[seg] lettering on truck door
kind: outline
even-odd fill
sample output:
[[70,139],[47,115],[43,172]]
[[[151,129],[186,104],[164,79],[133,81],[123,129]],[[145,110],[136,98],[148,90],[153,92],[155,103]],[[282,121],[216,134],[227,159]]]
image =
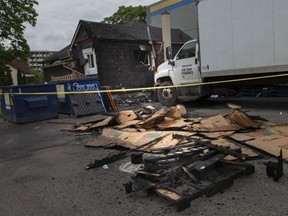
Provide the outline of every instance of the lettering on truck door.
[[182,48],[178,53],[175,58],[175,65],[174,69],[177,76],[181,84],[193,83],[201,81],[199,79],[198,65],[195,64],[196,52],[196,47],[197,43],[198,42],[194,41],[190,43],[188,43],[184,46]]

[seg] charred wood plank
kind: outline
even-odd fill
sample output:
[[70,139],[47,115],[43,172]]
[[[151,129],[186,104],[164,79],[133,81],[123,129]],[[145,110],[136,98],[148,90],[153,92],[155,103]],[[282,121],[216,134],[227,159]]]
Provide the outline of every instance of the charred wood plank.
[[110,154],[106,157],[99,160],[96,159],[96,160],[85,167],[86,171],[87,170],[94,168],[97,168],[102,166],[124,158],[127,156],[127,151],[122,152],[118,153]]
[[240,160],[244,161],[245,159],[245,155],[242,154],[235,151],[231,149],[225,148],[221,146],[213,144],[212,143],[207,141],[203,141],[199,139],[190,137],[177,134],[173,134],[173,138],[180,139],[184,139],[190,141],[194,141],[195,143],[195,145],[200,145],[209,146],[207,147],[212,148],[220,152],[225,154],[230,155]]

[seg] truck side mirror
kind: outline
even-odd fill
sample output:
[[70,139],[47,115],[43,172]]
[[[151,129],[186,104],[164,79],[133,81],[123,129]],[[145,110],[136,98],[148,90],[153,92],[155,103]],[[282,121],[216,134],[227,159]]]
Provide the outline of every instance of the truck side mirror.
[[195,58],[195,63],[197,66],[198,62],[198,58]]
[[166,58],[167,60],[171,60],[172,58],[172,50],[171,46],[167,46],[169,47],[166,47]]
[[166,53],[166,59],[168,60],[168,64],[173,65],[171,66],[175,66],[175,63],[172,59],[172,50],[171,46],[166,47],[166,51],[165,49]]

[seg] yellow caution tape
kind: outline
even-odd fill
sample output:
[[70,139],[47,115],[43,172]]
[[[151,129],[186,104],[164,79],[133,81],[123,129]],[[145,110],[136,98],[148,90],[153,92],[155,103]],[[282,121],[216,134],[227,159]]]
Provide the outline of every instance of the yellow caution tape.
[[[208,85],[212,85],[219,84],[229,83],[247,81],[272,78],[283,77],[288,76],[288,73],[284,74],[270,75],[257,77],[243,78],[226,80],[218,81],[195,83],[181,85],[165,86],[144,87],[143,88],[115,89],[105,90],[101,90],[81,91],[77,92],[73,91],[69,92],[33,92],[25,93],[21,92],[17,93],[11,93],[14,95],[44,95],[65,94],[70,94],[68,95],[75,94],[82,94],[103,93],[109,93],[107,92],[114,93],[123,93],[137,91],[148,91],[167,88],[175,88],[192,87]],[[5,94],[0,92],[0,96]]]

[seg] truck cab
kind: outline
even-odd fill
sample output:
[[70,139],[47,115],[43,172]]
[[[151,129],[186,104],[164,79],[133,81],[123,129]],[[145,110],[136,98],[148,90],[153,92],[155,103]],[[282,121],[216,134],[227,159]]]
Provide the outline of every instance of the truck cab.
[[[202,82],[201,75],[199,69],[199,63],[200,63],[198,55],[199,51],[197,40],[190,40],[184,44],[176,54],[172,60],[171,48],[167,46],[166,53],[167,61],[162,64],[158,67],[154,77],[155,86],[160,86],[157,92],[157,96],[159,101],[163,104],[169,106],[175,104],[179,99],[183,100],[187,100],[196,99],[201,95],[201,87],[196,84]],[[189,86],[184,86],[189,84]]]

